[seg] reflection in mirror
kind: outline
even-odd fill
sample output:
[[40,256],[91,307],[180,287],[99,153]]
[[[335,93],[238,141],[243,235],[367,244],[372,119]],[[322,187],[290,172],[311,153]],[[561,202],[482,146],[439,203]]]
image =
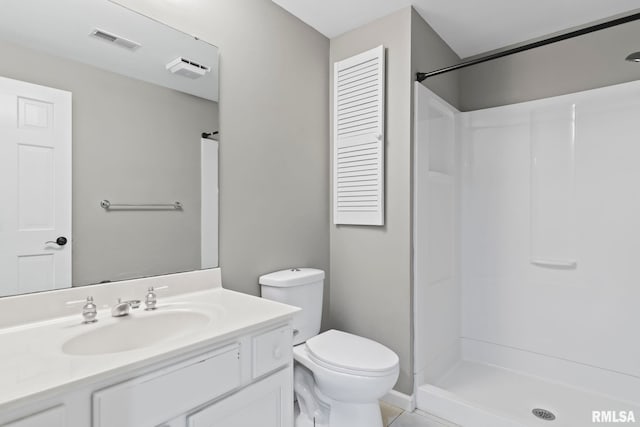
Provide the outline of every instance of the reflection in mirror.
[[218,142],[208,135],[218,129],[218,48],[105,0],[4,0],[0,18],[0,46],[4,56],[0,66],[0,280],[0,296],[55,289],[214,267],[218,265],[217,232],[218,201],[217,192]]

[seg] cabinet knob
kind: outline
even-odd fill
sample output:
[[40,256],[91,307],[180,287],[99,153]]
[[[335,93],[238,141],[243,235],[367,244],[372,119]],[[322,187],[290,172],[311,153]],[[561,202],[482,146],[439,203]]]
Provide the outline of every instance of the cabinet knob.
[[280,346],[276,346],[273,351],[273,355],[276,360],[277,360],[281,359],[282,355],[282,351]]

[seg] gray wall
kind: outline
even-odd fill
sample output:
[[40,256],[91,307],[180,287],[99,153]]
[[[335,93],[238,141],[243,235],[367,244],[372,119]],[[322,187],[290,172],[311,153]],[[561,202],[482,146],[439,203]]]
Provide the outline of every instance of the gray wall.
[[[457,62],[458,58],[413,9],[409,7],[331,40],[330,64],[382,44],[386,49],[387,71],[386,79],[385,192],[386,198],[385,227],[331,226],[331,299],[330,308],[331,326],[374,339],[392,348],[400,356],[401,374],[395,389],[408,394],[413,393],[412,293],[411,286],[411,214],[412,148],[413,74],[419,69],[444,66]],[[459,103],[457,76],[452,75],[429,82],[431,89],[455,105]]]
[[638,39],[640,35],[640,21],[626,24],[507,57],[471,67],[460,71],[460,106],[463,111],[468,111],[576,92],[640,79],[640,65],[627,62],[623,59],[630,53],[640,50]]
[[221,132],[220,165],[220,260],[224,287],[253,294],[259,294],[257,279],[261,274],[292,266],[308,266],[329,270],[329,127],[328,110],[329,82],[328,39],[268,0],[192,0],[188,2],[160,2],[153,0],[118,0],[123,4],[186,32],[196,35],[220,47],[220,128]]
[[379,341],[394,350],[400,358],[401,372],[396,388],[406,393],[412,392],[411,353],[410,267],[410,139],[411,135],[410,120],[411,85],[409,79],[411,68],[411,8],[405,8],[389,16],[373,22],[331,40],[330,55],[331,64],[382,44],[386,49],[385,188],[385,226],[379,227],[339,225],[331,227],[331,326]]
[[[412,10],[411,31],[411,63],[412,69],[411,82],[415,81],[416,72],[426,72],[442,68],[459,63],[460,59],[457,55],[415,10]],[[455,107],[459,109],[460,101],[460,85],[458,71],[426,79],[422,84]]]
[[[71,61],[0,41],[0,50],[6,60],[0,61],[0,75],[69,91],[73,93],[73,184],[73,281],[75,285],[192,270],[200,267],[200,132],[217,128],[218,116],[217,103]],[[99,205],[99,201],[106,198],[115,203],[137,202],[180,201],[184,204],[184,211],[140,212],[105,212]]]

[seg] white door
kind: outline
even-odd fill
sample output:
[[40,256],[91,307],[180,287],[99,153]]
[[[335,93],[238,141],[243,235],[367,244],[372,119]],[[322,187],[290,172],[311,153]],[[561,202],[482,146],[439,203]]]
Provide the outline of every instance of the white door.
[[71,93],[11,79],[0,77],[0,296],[71,287],[71,142],[72,138]]

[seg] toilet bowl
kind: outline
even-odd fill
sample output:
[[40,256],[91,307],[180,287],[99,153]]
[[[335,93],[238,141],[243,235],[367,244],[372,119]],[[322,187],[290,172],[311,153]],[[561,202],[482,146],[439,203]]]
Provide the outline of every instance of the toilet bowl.
[[383,427],[378,400],[391,390],[399,376],[399,358],[392,350],[372,340],[344,332],[332,330],[319,334],[321,315],[324,272],[316,269],[296,268],[260,276],[262,297],[303,308],[293,319],[295,373],[294,390],[300,410],[295,427]]
[[399,361],[397,355],[389,349],[374,341],[340,331],[330,330],[312,338],[305,343],[294,347],[294,360],[311,372],[315,381],[315,396],[325,405],[329,407],[328,427],[383,427],[378,400],[389,392],[397,380],[399,373]]

